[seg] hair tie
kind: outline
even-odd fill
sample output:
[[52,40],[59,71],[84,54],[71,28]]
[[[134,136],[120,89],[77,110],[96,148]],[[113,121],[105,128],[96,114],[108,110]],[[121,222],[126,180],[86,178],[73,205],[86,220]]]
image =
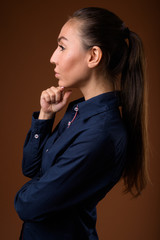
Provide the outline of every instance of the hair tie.
[[130,31],[128,27],[126,27],[123,32],[124,39],[128,39],[130,35]]

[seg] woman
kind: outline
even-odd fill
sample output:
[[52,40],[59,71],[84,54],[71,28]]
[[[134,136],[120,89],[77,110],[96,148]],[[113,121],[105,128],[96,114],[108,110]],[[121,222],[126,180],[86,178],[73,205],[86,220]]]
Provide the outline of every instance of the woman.
[[[41,109],[33,114],[32,125],[25,142],[22,167],[24,175],[32,179],[18,191],[15,200],[15,207],[20,217],[24,222],[21,234],[21,239],[28,240],[48,240],[52,239],[59,240],[97,240],[96,223],[96,205],[117,182],[123,176],[126,192],[131,192],[134,196],[138,196],[146,185],[146,170],[145,166],[146,158],[145,146],[146,142],[145,112],[144,101],[145,97],[144,84],[144,62],[142,42],[136,34],[128,29],[119,17],[105,9],[97,8],[85,8],[75,12],[65,24],[58,37],[58,46],[50,60],[55,66],[55,75],[58,80],[58,87],[52,87],[42,92],[40,101]],[[70,103],[64,116],[52,133],[52,129],[55,114],[65,106],[71,94],[70,87],[80,89],[84,97]],[[121,101],[121,110],[119,107]]]

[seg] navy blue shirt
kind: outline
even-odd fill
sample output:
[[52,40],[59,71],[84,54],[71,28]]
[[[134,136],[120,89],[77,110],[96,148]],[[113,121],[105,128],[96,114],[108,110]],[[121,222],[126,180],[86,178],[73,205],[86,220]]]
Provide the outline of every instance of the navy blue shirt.
[[108,92],[92,98],[86,101],[82,98],[70,103],[64,116],[52,133],[52,128],[54,119],[44,120],[39,120],[37,111],[33,115],[31,128],[27,136],[24,146],[23,159],[22,166],[23,174],[31,179],[20,189],[15,198],[15,208],[20,217],[24,222],[22,232],[23,240],[98,240],[96,229],[96,205],[117,182],[120,178],[122,174],[126,160],[127,138],[127,134],[119,110],[119,100],[117,92]]

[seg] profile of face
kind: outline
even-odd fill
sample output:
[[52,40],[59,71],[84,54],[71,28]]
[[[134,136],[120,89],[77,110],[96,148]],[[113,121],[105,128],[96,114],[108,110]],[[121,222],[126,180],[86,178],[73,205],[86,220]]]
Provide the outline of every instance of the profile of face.
[[59,80],[58,82],[59,86],[68,87],[80,87],[80,85],[84,84],[84,83],[89,76],[90,72],[90,68],[88,66],[88,51],[83,48],[81,38],[79,35],[79,26],[78,22],[72,20],[67,21],[62,28],[58,37],[58,46],[51,57],[50,62],[54,64],[55,64],[55,77]]
[[82,40],[80,34],[80,23],[77,21],[72,19],[67,22],[63,26],[58,37],[58,46],[51,57],[50,62],[55,64],[55,77],[59,80],[58,82],[59,86],[68,87],[77,87],[79,88],[85,86],[90,78],[94,68],[98,65],[100,61],[102,56],[102,52],[99,48],[95,46],[88,50],[86,50],[83,46]]

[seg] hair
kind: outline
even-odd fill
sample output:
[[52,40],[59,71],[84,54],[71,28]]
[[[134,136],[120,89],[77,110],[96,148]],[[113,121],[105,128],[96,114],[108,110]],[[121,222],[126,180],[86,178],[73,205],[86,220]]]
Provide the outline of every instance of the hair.
[[94,46],[98,46],[102,51],[102,58],[100,64],[113,82],[115,87],[118,78],[120,83],[121,108],[122,118],[128,131],[128,139],[127,162],[124,169],[122,177],[124,178],[125,193],[130,192],[134,197],[139,196],[146,185],[148,178],[147,167],[147,136],[146,105],[145,107],[146,99],[145,63],[145,60],[143,46],[141,39],[136,33],[129,30],[121,19],[113,13],[103,8],[90,7],[81,9],[75,12],[70,19],[74,19],[80,23],[80,34],[84,48],[88,49]]

